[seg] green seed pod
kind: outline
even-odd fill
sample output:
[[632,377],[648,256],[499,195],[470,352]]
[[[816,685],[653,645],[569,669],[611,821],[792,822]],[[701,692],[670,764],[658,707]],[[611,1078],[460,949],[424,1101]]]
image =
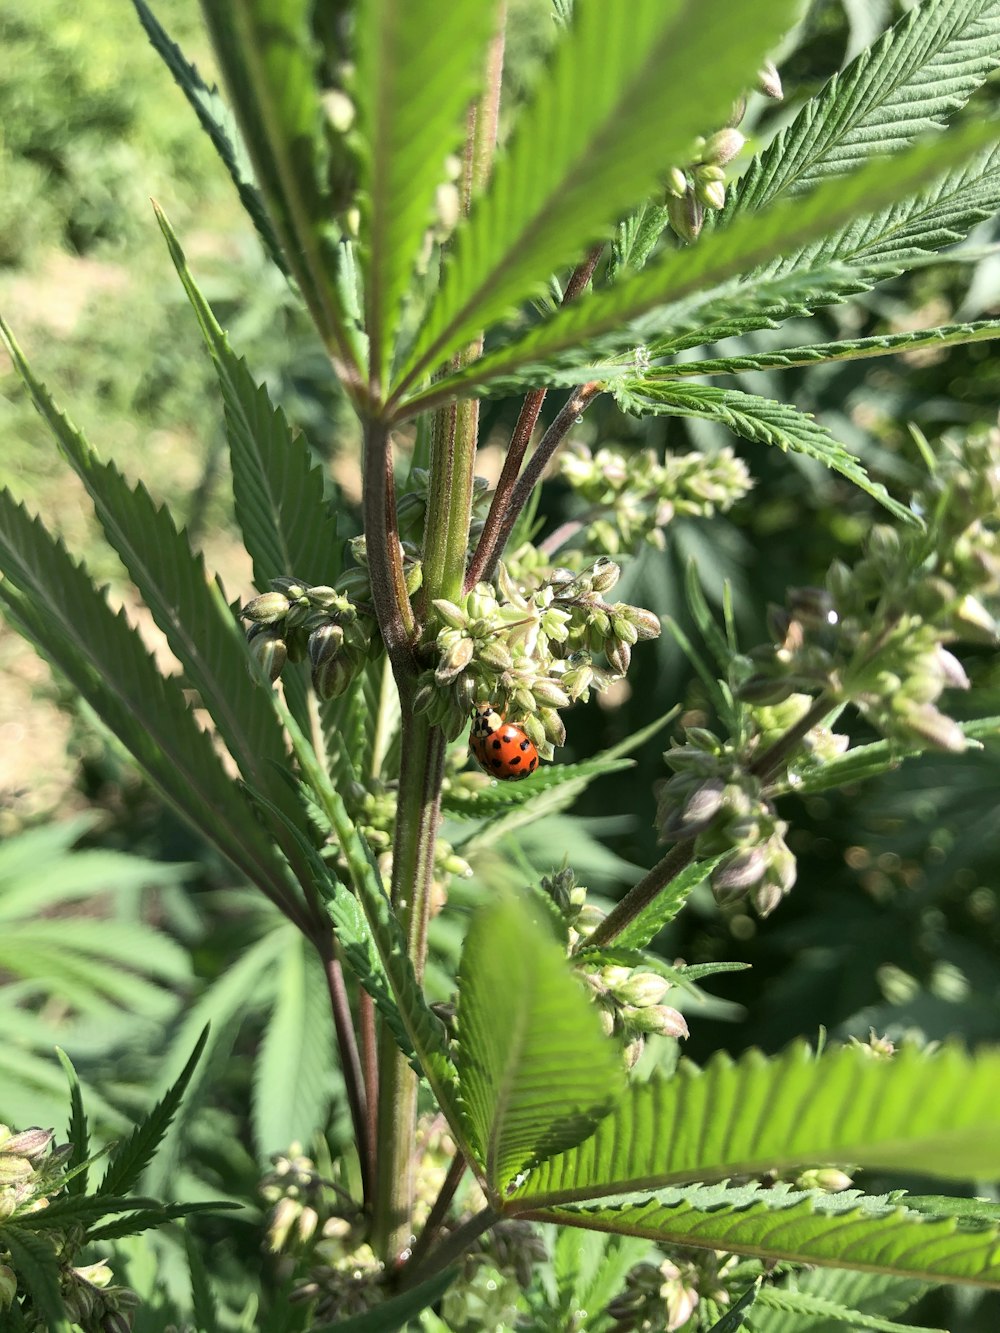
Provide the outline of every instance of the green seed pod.
[[783,91],[780,77],[774,64],[766,59],[757,77],[757,86],[764,95],[773,100],[783,100]]
[[[248,637],[248,645],[252,656],[269,681],[273,684],[279,677],[288,658],[288,646],[279,629],[274,627],[254,626]],[[250,663],[251,678],[256,678],[256,672]]]
[[684,1017],[677,1010],[669,1006],[655,1004],[647,1007],[631,1009],[628,1015],[627,1022],[629,1028],[637,1032],[677,1038],[687,1038],[690,1034]]
[[665,187],[669,196],[675,199],[680,200],[684,198],[688,190],[688,180],[685,172],[681,168],[674,166],[668,171]]
[[502,673],[513,669],[513,659],[505,643],[498,637],[493,637],[480,645],[476,654],[479,662],[493,670]]
[[603,595],[612,589],[620,579],[621,571],[619,566],[608,557],[601,557],[593,566],[591,572],[591,585],[594,591]]
[[280,592],[270,592],[258,596],[245,604],[240,613],[241,617],[255,624],[264,625],[274,624],[284,619],[291,608],[291,604],[287,596]]
[[712,874],[712,888],[717,900],[721,903],[732,895],[741,896],[760,881],[767,868],[766,855],[761,847],[752,847],[737,851],[723,862]]
[[307,649],[310,662],[314,670],[333,660],[342,651],[345,636],[343,628],[335,624],[328,623],[316,629],[309,635]]
[[647,972],[637,972],[630,975],[628,979],[614,988],[614,994],[621,1003],[639,1009],[658,1004],[670,987],[670,982],[655,973]]
[[434,599],[432,605],[446,625],[455,630],[464,631],[468,625],[469,617],[458,605],[446,599]]
[[746,137],[738,130],[732,127],[728,127],[719,131],[708,139],[702,152],[702,158],[703,162],[722,167],[739,154],[746,142]]
[[571,701],[569,696],[558,682],[549,677],[544,677],[537,680],[532,686],[532,694],[538,706],[547,706],[558,709],[568,707]]

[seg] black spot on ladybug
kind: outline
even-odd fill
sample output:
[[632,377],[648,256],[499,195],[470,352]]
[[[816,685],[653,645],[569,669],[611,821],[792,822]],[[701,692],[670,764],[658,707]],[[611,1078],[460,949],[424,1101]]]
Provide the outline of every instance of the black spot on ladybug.
[[537,756],[529,762],[528,772],[534,771],[537,766],[538,762]]
[[495,758],[489,762],[494,769],[499,770],[502,766],[502,760],[498,758]]
[[513,767],[521,763],[521,755],[512,756],[509,761],[510,766]]
[[492,748],[495,750],[500,750],[502,747],[502,741],[499,739],[494,739],[492,742]]
[[531,742],[526,738],[520,742],[520,747],[519,747],[522,752],[526,751],[531,747]]

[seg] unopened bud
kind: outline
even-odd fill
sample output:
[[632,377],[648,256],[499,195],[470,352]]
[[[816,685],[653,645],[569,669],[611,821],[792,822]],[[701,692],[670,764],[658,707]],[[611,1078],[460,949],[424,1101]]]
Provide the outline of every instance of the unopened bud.
[[688,181],[685,173],[681,168],[674,166],[668,173],[666,183],[666,189],[670,197],[677,200],[682,200],[688,192]]
[[269,592],[254,598],[243,607],[240,613],[241,617],[256,624],[269,625],[284,619],[291,607],[290,599],[280,592]]
[[591,572],[591,584],[594,591],[601,594],[608,592],[617,584],[621,573],[620,567],[613,561],[606,557],[602,557],[595,563]]
[[688,193],[682,199],[669,195],[666,202],[670,224],[678,236],[685,241],[692,242],[696,240],[703,226],[704,216],[703,207],[693,193]]
[[922,703],[905,709],[902,716],[906,728],[916,736],[938,749],[954,753],[961,753],[967,748],[968,742],[958,723],[938,710],[932,703]]
[[432,604],[440,617],[451,629],[464,630],[468,623],[468,617],[464,611],[454,603],[446,599],[435,599]]
[[835,1167],[825,1167],[808,1169],[802,1172],[795,1180],[795,1185],[801,1189],[817,1189],[830,1193],[839,1192],[848,1188],[853,1184],[851,1176]]
[[627,980],[615,987],[614,992],[616,997],[621,1003],[640,1008],[658,1004],[670,987],[670,983],[663,977],[650,972],[632,973]]
[[738,851],[726,859],[712,874],[712,888],[717,900],[729,899],[733,895],[741,895],[760,881],[766,869],[766,857],[763,849],[758,846]]
[[441,660],[435,672],[435,678],[439,684],[446,684],[460,674],[471,661],[474,653],[474,642],[464,635],[456,638],[443,655]]
[[746,142],[746,137],[737,129],[729,127],[719,131],[708,139],[702,153],[702,161],[720,166],[725,165],[738,155]]
[[[252,656],[272,684],[277,680],[288,658],[288,646],[279,629],[272,627],[258,627],[254,626],[248,637],[248,645]],[[251,666],[251,676],[255,675]]]
[[17,1278],[12,1268],[5,1264],[0,1264],[0,1311],[7,1310],[11,1308],[17,1293]]
[[679,1038],[689,1037],[689,1031],[684,1017],[675,1009],[669,1006],[657,1004],[646,1007],[630,1010],[627,1017],[628,1028],[651,1034]]
[[0,1146],[0,1156],[10,1153],[25,1157],[31,1160],[36,1160],[45,1155],[54,1140],[54,1131],[33,1127],[8,1137]]
[[546,705],[557,709],[567,707],[571,701],[569,696],[553,679],[545,677],[535,681],[532,687],[532,694],[539,705]]
[[784,96],[780,77],[774,64],[770,60],[766,60],[758,74],[758,87],[763,94],[773,100],[781,100]]
[[635,630],[637,635],[637,642],[658,638],[663,630],[660,618],[652,612],[642,607],[624,606],[623,611],[624,617]]

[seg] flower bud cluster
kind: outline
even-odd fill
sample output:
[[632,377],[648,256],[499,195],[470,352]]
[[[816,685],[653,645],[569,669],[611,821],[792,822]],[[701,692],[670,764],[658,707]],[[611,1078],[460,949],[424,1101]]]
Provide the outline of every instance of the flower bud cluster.
[[289,1278],[299,1270],[304,1260],[310,1266],[304,1279],[296,1283],[289,1298],[295,1303],[311,1303],[313,1315],[327,1321],[364,1313],[378,1301],[382,1266],[362,1239],[365,1229],[361,1210],[354,1208],[329,1180],[329,1162],[325,1171],[296,1144],[292,1144],[288,1153],[272,1156],[273,1169],[262,1178],[259,1189],[269,1208],[265,1245],[276,1258],[280,1278]]
[[662,842],[694,839],[693,849],[696,859],[723,857],[711,875],[711,888],[719,904],[731,903],[749,895],[760,916],[768,916],[792,888],[796,878],[796,862],[784,839],[788,824],[778,818],[761,782],[748,770],[735,746],[726,744],[705,728],[687,728],[685,744],[672,747],[663,757],[675,776],[658,783],[656,822]]
[[[603,557],[586,570],[548,569],[543,581],[538,575],[522,587],[503,565],[500,569],[497,588],[479,583],[459,604],[443,599],[434,600],[431,628],[438,665],[419,680],[413,701],[416,712],[424,712],[452,738],[459,736],[475,703],[485,700],[506,711],[509,720],[521,726],[544,758],[551,758],[554,746],[564,744],[565,728],[558,711],[628,672],[633,644],[660,634],[660,620],[648,610],[623,603],[608,604],[603,597],[619,579],[620,569]],[[595,656],[604,656],[605,666],[595,663]]]
[[[43,1210],[63,1189],[66,1165],[72,1154],[71,1144],[55,1145],[53,1131],[33,1127],[16,1134],[7,1125],[0,1125],[0,1221],[16,1221],[21,1216]],[[45,1242],[59,1259],[60,1296],[69,1321],[88,1333],[127,1333],[131,1325],[131,1312],[138,1304],[138,1296],[129,1288],[113,1285],[113,1272],[105,1261],[78,1266],[72,1263],[83,1232],[54,1228],[43,1233]],[[19,1276],[13,1256],[5,1250],[0,1239],[0,1326],[6,1328],[5,1312],[11,1310],[25,1286]],[[18,1308],[18,1327],[41,1333],[49,1326],[39,1314]]]
[[313,687],[321,699],[335,698],[346,691],[364,666],[382,647],[373,616],[345,593],[325,585],[307,585],[290,576],[281,576],[270,581],[270,591],[257,596],[243,606],[239,615],[248,622],[247,641],[251,654],[272,683],[279,678],[287,662],[309,661]]
[[612,556],[635,549],[641,541],[662,550],[666,546],[663,530],[677,515],[704,517],[726,511],[747,495],[753,483],[746,465],[727,446],[710,455],[695,451],[677,455],[668,453],[661,464],[652,450],[630,453],[604,447],[594,453],[581,441],[570,442],[560,454],[560,474],[587,505],[591,514],[582,532],[585,548],[601,550]]
[[[734,105],[729,124],[708,138],[700,137],[695,140],[689,162],[683,167],[673,166],[668,173],[666,183],[666,203],[670,225],[681,239],[688,242],[696,240],[704,223],[705,210],[722,210],[726,201],[726,165],[738,155],[746,142],[745,136],[736,128],[742,121],[746,110],[746,98],[740,98]],[[782,98],[781,82],[775,66],[768,61],[759,74],[758,88],[767,96],[775,100]]]
[[945,645],[961,638],[994,646],[1000,641],[1000,626],[988,606],[995,605],[1000,589],[1000,430],[953,447],[914,504],[929,517],[928,532],[877,525],[869,531],[861,560],[852,568],[837,560],[829,569],[824,587],[791,590],[785,608],[770,608],[769,621],[773,642],[749,653],[737,694],[746,701],[775,703],[796,693],[825,693],[835,702],[851,703],[884,735],[910,745],[958,752],[967,746],[961,727],[937,705],[944,689],[970,686],[963,666]]
[[685,1038],[690,1034],[684,1017],[678,1010],[661,1002],[672,985],[668,980],[656,973],[624,966],[608,965],[597,967],[582,965],[582,977],[593,993],[606,1035],[616,1036],[624,1046],[627,1067],[632,1068],[642,1055],[646,1037],[650,1035]]

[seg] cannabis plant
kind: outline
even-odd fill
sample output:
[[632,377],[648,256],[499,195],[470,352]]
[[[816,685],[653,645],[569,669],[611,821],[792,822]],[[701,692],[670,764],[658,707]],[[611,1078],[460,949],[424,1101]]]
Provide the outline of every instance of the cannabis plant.
[[[262,1293],[268,1328],[361,1327],[614,1329],[780,1327],[785,1311],[815,1328],[831,1317],[880,1328],[928,1282],[1000,1283],[995,1206],[853,1189],[851,1171],[875,1168],[961,1181],[1000,1170],[1000,1055],[888,1041],[683,1062],[683,996],[724,964],[669,964],[648,946],[700,886],[767,917],[796,884],[780,797],[855,782],[930,747],[957,753],[998,728],[996,718],[961,724],[948,714],[945,690],[968,686],[955,641],[997,642],[999,443],[994,434],[921,447],[926,475],[917,495],[892,495],[817,421],[794,406],[731,386],[735,375],[995,338],[995,320],[830,341],[801,331],[812,316],[936,259],[1000,207],[997,128],[962,109],[1000,62],[1000,7],[992,0],[926,0],[806,102],[754,156],[753,115],[783,91],[771,58],[798,14],[794,0],[557,0],[546,66],[501,137],[506,6],[481,0],[203,1],[229,105],[173,44],[144,0],[137,15],[215,145],[266,250],[306,308],[360,428],[363,532],[337,535],[342,511],[307,447],[228,340],[163,212],[156,218],[217,374],[231,458],[235,510],[257,589],[222,590],[169,512],[100,455],[65,416],[4,325],[14,364],[180,666],[170,674],[37,515],[0,494],[0,594],[10,620],[56,665],[159,790],[281,915],[282,947],[267,946],[267,987],[277,994],[256,1083],[271,1139],[288,1132],[262,1184],[274,1281]],[[708,650],[689,644],[709,704],[675,733],[650,809],[666,851],[607,914],[577,879],[572,848],[551,847],[550,874],[480,905],[468,926],[446,1004],[428,998],[430,919],[456,923],[481,851],[565,807],[593,780],[620,769],[669,719],[578,765],[559,762],[573,706],[620,683],[662,626],[648,608],[612,598],[623,564],[642,542],[669,543],[674,516],[706,517],[746,497],[751,472],[731,448],[678,455],[588,447],[569,436],[594,403],[611,398],[624,414],[721,422],[737,438],[815,459],[857,485],[882,511],[855,566],[834,563],[823,586],[790,589],[762,646],[740,646],[731,605],[718,628],[692,572],[687,596]],[[314,1016],[319,995],[330,1013],[354,1146],[331,1154],[316,1089],[333,1061]],[[522,401],[494,483],[477,479],[481,402],[518,395]],[[40,1299],[27,1253],[4,1234],[7,1306],[36,1321]],[[576,516],[545,535],[536,520],[538,485],[551,462],[576,499]],[[882,738],[855,747],[835,726],[853,711]],[[227,1019],[261,979],[246,966],[226,990]],[[801,1264],[861,1271],[817,1277]],[[208,1040],[225,1056],[226,1022]]]

